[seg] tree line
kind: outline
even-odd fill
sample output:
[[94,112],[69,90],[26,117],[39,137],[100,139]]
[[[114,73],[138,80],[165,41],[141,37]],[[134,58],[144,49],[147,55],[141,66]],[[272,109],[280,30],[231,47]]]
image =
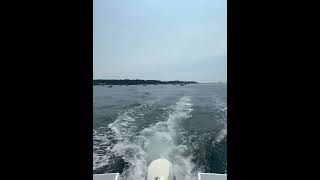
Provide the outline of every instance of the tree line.
[[93,80],[93,85],[140,85],[155,84],[153,85],[162,84],[193,84],[198,82],[192,81],[177,81],[179,80],[173,81],[169,81],[151,80],[143,80],[135,79],[137,80],[124,79],[116,80],[100,79],[97,79]]

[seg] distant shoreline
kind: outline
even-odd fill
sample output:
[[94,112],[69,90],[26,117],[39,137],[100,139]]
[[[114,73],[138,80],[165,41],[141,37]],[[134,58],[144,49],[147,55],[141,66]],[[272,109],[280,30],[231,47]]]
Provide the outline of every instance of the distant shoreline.
[[174,85],[181,84],[196,84],[199,82],[191,81],[177,81],[179,80],[173,81],[169,81],[151,80],[135,80],[125,79],[115,80],[99,79],[95,79],[93,80],[93,84],[94,86],[103,85],[144,85],[151,84],[155,85],[160,84],[176,84]]

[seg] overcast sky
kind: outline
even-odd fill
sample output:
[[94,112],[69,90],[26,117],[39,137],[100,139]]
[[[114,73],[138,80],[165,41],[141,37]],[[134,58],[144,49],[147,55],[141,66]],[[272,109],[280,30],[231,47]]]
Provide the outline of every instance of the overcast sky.
[[201,82],[208,82],[227,81],[227,13],[226,0],[93,0],[94,4],[93,15],[93,69],[93,75],[94,79],[143,79],[166,80],[191,80]]

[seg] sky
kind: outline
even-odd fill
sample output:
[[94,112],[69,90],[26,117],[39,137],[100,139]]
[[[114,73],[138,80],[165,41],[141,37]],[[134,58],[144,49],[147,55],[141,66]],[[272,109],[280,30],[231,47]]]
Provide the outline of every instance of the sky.
[[209,82],[227,82],[227,4],[226,0],[93,0],[93,79],[137,79],[160,80],[166,81],[171,80],[195,81],[204,83]]

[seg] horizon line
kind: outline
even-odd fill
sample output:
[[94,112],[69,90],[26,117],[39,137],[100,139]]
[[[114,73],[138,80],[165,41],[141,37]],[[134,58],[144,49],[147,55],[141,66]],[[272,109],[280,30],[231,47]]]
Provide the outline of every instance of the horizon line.
[[148,79],[109,79],[97,78],[92,80],[147,80],[162,81],[191,81],[204,84],[215,83],[227,83],[227,81],[223,81],[207,82],[201,82],[193,80],[164,80]]

